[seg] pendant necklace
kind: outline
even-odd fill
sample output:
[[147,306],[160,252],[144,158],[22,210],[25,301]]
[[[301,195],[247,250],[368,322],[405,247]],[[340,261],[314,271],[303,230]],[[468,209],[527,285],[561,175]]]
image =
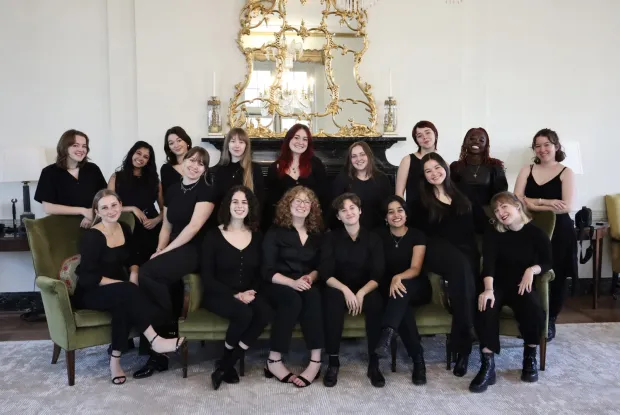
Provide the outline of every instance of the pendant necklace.
[[399,248],[399,243],[401,242],[405,235],[402,236],[397,239],[390,231],[390,234],[395,244],[395,247],[398,248]]
[[479,164],[476,169],[474,173],[473,172],[473,177],[476,178],[477,178],[477,174],[481,166],[481,164]]
[[181,178],[181,188],[183,192],[183,194],[185,194],[190,191],[198,184],[199,180],[194,183],[191,187],[186,187],[183,183]]

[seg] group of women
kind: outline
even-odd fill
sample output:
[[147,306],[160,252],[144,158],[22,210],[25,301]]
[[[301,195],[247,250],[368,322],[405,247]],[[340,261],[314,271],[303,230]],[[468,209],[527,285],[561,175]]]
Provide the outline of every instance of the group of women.
[[[201,274],[204,290],[202,307],[229,320],[222,356],[210,377],[214,388],[240,381],[233,365],[271,323],[270,351],[264,367],[264,376],[305,388],[320,376],[323,349],[329,361],[322,380],[326,387],[336,386],[340,367],[339,352],[345,316],[364,313],[369,361],[367,375],[372,385],[380,388],[386,383],[378,365],[396,334],[401,338],[413,363],[412,383],[426,384],[426,369],[413,307],[429,302],[433,293],[426,272],[434,272],[444,277],[453,321],[451,340],[458,355],[453,374],[465,376],[475,333],[480,341],[482,365],[469,390],[480,393],[495,382],[494,353],[499,353],[499,311],[504,304],[513,307],[524,340],[523,381],[537,381],[536,348],[544,326],[544,312],[533,290],[533,278],[553,267],[557,274],[551,289],[549,340],[555,335],[555,319],[562,306],[566,277],[576,270],[566,265],[576,260],[573,226],[569,216],[572,194],[572,172],[559,163],[564,157],[557,134],[545,128],[533,137],[534,163],[520,171],[514,194],[509,193],[502,162],[489,156],[489,136],[483,128],[470,129],[464,138],[460,159],[449,166],[437,152],[438,131],[430,121],[418,122],[412,132],[419,151],[405,157],[398,168],[395,191],[386,175],[377,168],[371,149],[364,141],[351,144],[344,170],[329,185],[324,165],[313,153],[311,130],[298,123],[285,136],[278,159],[269,167],[265,182],[258,163],[252,162],[251,142],[243,129],[232,129],[227,135],[215,173],[208,172],[209,153],[197,146],[180,126],[171,128],[165,133],[164,149],[168,160],[157,175],[154,150],[147,142],[137,141],[107,184],[98,166],[88,161],[89,141],[85,133],[70,129],[59,139],[57,161],[43,170],[35,196],[48,214],[82,215],[81,262],[77,270],[78,286],[72,300],[76,307],[109,311],[112,315],[111,374],[115,385],[127,382],[118,358],[128,347],[127,337],[132,326],[142,332],[141,348],[151,348],[149,361],[133,375],[138,379],[169,368],[166,353],[180,349],[185,339],[177,337],[175,325],[181,306],[183,276],[194,271]],[[295,325],[299,322],[309,353],[309,363],[301,373],[293,374],[283,363]],[[545,233],[530,223],[528,210],[552,210],[558,218],[551,244]],[[131,212],[136,218],[134,232],[118,221],[122,212]],[[482,273],[476,235],[484,234]],[[494,213],[491,221],[484,210],[489,206]]]

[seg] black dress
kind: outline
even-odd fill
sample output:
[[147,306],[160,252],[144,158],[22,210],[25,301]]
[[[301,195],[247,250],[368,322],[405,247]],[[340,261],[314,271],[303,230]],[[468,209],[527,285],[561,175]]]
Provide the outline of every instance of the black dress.
[[[576,281],[577,275],[577,241],[574,223],[567,212],[560,214],[556,214],[556,221],[554,230],[551,241],[552,247],[553,268],[555,275],[555,279],[550,282],[550,297],[549,312],[550,318],[555,318],[561,311],[566,295],[566,278],[572,278],[572,281]],[[526,197],[534,199],[555,199],[562,200],[562,182],[560,177],[565,168],[555,177],[543,185],[539,185],[535,180],[532,174],[533,164],[530,168],[530,174],[527,179],[524,194]]]
[[421,159],[417,157],[415,153],[411,153],[409,157],[410,157],[410,164],[407,177],[406,190],[406,199],[409,204],[419,199],[420,187],[420,182],[423,178],[423,167],[421,161]]
[[[373,177],[367,180],[361,180],[357,178],[352,179],[347,172],[341,172],[335,179],[332,186],[331,200],[346,192],[351,192],[356,194],[360,199],[362,203],[362,213],[360,217],[360,225],[367,229],[373,229],[380,225],[384,222],[383,203],[390,195],[394,194],[394,189],[387,176],[381,172],[377,172]],[[338,228],[342,227],[342,223],[335,218],[336,212],[329,206],[330,215],[329,220],[332,228]],[[327,205],[324,210],[328,210]]]
[[166,163],[162,165],[160,171],[160,175],[162,187],[162,191],[164,195],[165,195],[168,188],[171,184],[176,183],[180,183],[182,179],[182,175],[174,169],[174,167],[170,163]]
[[[228,242],[219,228],[208,231],[203,244],[201,262],[201,274],[204,290],[203,307],[216,314],[229,320],[229,324],[225,340],[228,345],[236,346],[240,341],[247,345],[253,344],[270,321],[272,316],[272,311],[261,290],[261,276],[260,272],[262,239],[260,232],[253,232],[249,245],[241,250],[236,248]],[[253,301],[247,305],[233,297],[238,293],[253,289],[257,292]]]
[[422,351],[421,340],[417,326],[413,307],[427,304],[431,299],[432,291],[427,274],[423,270],[416,278],[401,280],[407,291],[403,297],[398,296],[394,298],[389,296],[389,288],[393,277],[404,272],[411,267],[414,246],[426,246],[426,237],[422,232],[414,228],[409,228],[404,236],[398,237],[391,234],[389,228],[385,227],[376,231],[382,242],[385,260],[385,272],[380,289],[386,305],[382,322],[382,327],[390,327],[398,332],[405,346],[410,357],[415,357]]
[[60,205],[76,207],[88,208],[92,207],[94,197],[97,192],[107,187],[107,183],[97,164],[87,162],[79,170],[77,179],[65,169],[53,164],[49,165],[42,170],[34,197],[35,200],[40,203],[46,202]]
[[[122,172],[117,172],[115,176],[115,190],[121,199],[124,206],[134,206],[143,212],[148,219],[156,218],[159,214],[155,206],[159,193],[159,180],[152,185],[147,182],[140,176],[134,176],[128,177]],[[161,223],[152,229],[148,230],[143,225],[136,217],[135,222],[133,235],[138,257],[138,265],[145,263],[155,251],[157,247],[159,233],[161,229]]]
[[482,165],[475,166],[457,162],[453,162],[450,166],[451,177],[453,181],[463,193],[468,197],[472,204],[472,209],[474,217],[475,228],[477,234],[484,234],[489,226],[489,219],[483,208],[489,205],[493,196],[501,192],[508,190],[508,185],[504,170],[501,165]]
[[[105,235],[97,229],[91,229],[85,230],[80,241],[80,249],[81,261],[76,270],[78,277],[77,286],[72,299],[73,305],[79,309],[90,309],[110,312],[112,316],[112,350],[125,351],[130,330],[133,326],[141,333],[150,325],[155,314],[152,305],[142,291],[134,284],[129,281],[129,266],[138,265],[130,228],[126,224],[120,223],[125,240],[125,244],[112,248],[108,247]],[[123,282],[99,285],[103,276],[110,279],[117,280]]]

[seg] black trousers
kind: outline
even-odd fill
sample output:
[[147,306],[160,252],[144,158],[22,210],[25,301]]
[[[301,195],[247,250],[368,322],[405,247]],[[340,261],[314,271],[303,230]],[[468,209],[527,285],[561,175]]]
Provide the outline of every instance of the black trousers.
[[308,290],[299,292],[287,286],[272,283],[267,285],[263,290],[274,311],[274,315],[271,330],[271,344],[270,349],[275,352],[286,353],[289,349],[293,331],[296,324],[299,321],[308,350],[321,349],[324,345],[323,319],[322,315],[321,296],[318,288],[314,286]]
[[426,275],[421,275],[413,279],[403,280],[402,282],[408,292],[402,297],[398,296],[395,298],[389,296],[389,285],[382,287],[382,293],[384,297],[385,305],[382,322],[382,327],[389,327],[397,331],[410,357],[414,357],[422,351],[421,340],[416,321],[414,307],[429,303],[432,297],[432,289],[429,281]]
[[453,350],[461,354],[470,354],[472,347],[472,341],[473,317],[476,309],[475,280],[479,278],[479,256],[475,247],[458,247],[442,238],[429,238],[427,244],[424,265],[429,272],[433,272],[444,278],[448,284],[447,290],[452,313],[451,344]]
[[145,263],[139,270],[139,285],[149,297],[153,303],[169,316],[173,322],[175,315],[173,303],[171,296],[171,288],[177,286],[184,276],[198,270],[198,248],[193,243],[189,243],[166,253],[158,256]]
[[493,308],[489,307],[490,301],[485,311],[477,311],[476,322],[476,327],[480,342],[480,349],[485,347],[496,353],[500,353],[499,329],[501,308],[505,305],[511,308],[519,325],[519,329],[525,344],[538,345],[545,325],[545,313],[539,299],[538,293],[533,290],[529,293],[525,292],[523,295],[519,295],[516,282],[512,287],[499,287],[495,288],[495,303]]
[[230,321],[226,335],[225,342],[231,346],[236,347],[240,341],[249,346],[253,345],[265,328],[271,322],[273,315],[273,311],[263,296],[257,294],[254,300],[249,304],[245,304],[232,296],[205,296],[202,304],[204,308]]
[[[330,355],[338,355],[343,331],[345,315],[347,308],[344,295],[340,290],[330,287],[325,287],[323,298],[325,322],[326,353]],[[362,310],[364,314],[367,339],[367,344],[369,356],[373,354],[379,340],[381,328],[383,301],[379,290],[375,289],[365,296],[362,306]]]
[[157,324],[157,313],[149,299],[139,287],[130,282],[119,282],[96,287],[81,294],[78,298],[74,298],[74,303],[77,308],[97,310],[109,312],[112,316],[112,349],[124,352],[127,348],[129,333],[132,327],[141,333],[152,324]]

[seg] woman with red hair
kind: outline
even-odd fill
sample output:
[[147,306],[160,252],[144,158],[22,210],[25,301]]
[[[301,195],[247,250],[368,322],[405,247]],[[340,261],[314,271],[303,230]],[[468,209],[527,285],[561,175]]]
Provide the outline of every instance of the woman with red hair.
[[263,223],[264,227],[269,228],[273,221],[275,206],[284,194],[290,189],[299,185],[304,186],[314,191],[323,205],[324,203],[324,189],[327,189],[327,177],[325,167],[319,158],[314,155],[310,129],[305,124],[296,124],[288,130],[282,143],[279,157],[269,166],[266,182],[266,189],[267,201]]

